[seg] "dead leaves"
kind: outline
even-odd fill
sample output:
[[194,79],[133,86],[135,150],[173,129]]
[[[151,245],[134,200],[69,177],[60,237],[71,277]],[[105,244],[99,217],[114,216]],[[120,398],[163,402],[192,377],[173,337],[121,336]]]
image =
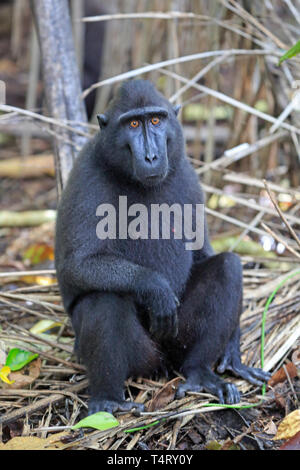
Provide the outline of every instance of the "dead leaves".
[[227,439],[226,441],[222,443],[217,441],[211,441],[205,446],[206,450],[214,450],[212,451],[221,450],[240,450],[240,449],[231,439]]
[[300,450],[300,408],[288,414],[281,422],[278,427],[277,433],[273,439],[278,440],[287,439],[287,441],[280,446],[279,450]]
[[22,369],[14,372],[10,372],[8,379],[13,383],[10,384],[1,382],[1,387],[4,389],[21,389],[26,388],[30,385],[39,377],[41,368],[41,359],[37,358]]
[[62,432],[54,435],[50,435],[48,438],[44,439],[37,437],[31,436],[19,437],[15,437],[10,440],[5,444],[0,444],[0,451],[3,450],[57,450],[64,447],[63,439],[69,436],[69,432]]
[[150,402],[148,406],[148,411],[154,411],[158,409],[161,409],[174,400],[175,394],[176,386],[181,379],[179,378],[181,377],[176,377],[170,381],[165,384],[155,395]]
[[280,368],[276,373],[274,373],[268,382],[268,385],[273,386],[279,383],[281,383],[287,380],[287,375],[290,379],[291,378],[297,377],[297,369],[296,365],[292,362],[288,362],[285,366]]
[[274,440],[288,439],[294,436],[299,432],[300,432],[300,409],[299,409],[290,413],[283,419],[278,428],[278,430],[274,438]]
[[44,243],[38,243],[30,245],[23,254],[23,261],[25,265],[28,264],[31,266],[40,264],[44,261],[54,261],[54,249],[52,245],[48,245]]
[[279,450],[300,450],[300,430],[298,433],[282,445]]

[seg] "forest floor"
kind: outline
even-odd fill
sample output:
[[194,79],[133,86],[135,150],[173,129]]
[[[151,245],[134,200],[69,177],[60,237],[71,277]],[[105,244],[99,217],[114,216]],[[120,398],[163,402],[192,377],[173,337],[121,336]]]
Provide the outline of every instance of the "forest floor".
[[[83,366],[77,363],[73,351],[74,335],[69,321],[63,309],[54,273],[54,220],[34,227],[0,227],[0,364],[4,366],[8,351],[14,348],[37,353],[38,357],[19,371],[13,372],[8,376],[14,383],[8,384],[0,380],[0,419],[2,441],[6,448],[17,446],[27,448],[45,445],[61,448],[84,449],[125,449],[156,450],[177,449],[181,450],[218,449],[279,449],[286,441],[273,439],[283,418],[299,408],[299,372],[300,350],[297,341],[289,342],[299,329],[300,277],[295,275],[283,285],[268,309],[265,327],[264,365],[274,375],[265,393],[241,380],[230,377],[225,378],[235,382],[242,393],[242,405],[247,408],[225,409],[218,405],[214,397],[208,394],[189,394],[181,400],[175,400],[175,389],[182,378],[177,371],[170,371],[169,377],[132,378],[126,382],[126,396],[145,404],[147,412],[138,417],[131,414],[117,414],[119,426],[103,431],[71,430],[63,427],[73,425],[86,415],[88,396],[87,382]],[[241,344],[243,359],[248,365],[260,366],[261,322],[267,299],[287,273],[280,263],[271,267],[270,263],[244,263],[244,307]],[[56,209],[55,179],[51,176],[42,175],[38,178],[1,178],[0,212],[6,209],[21,211],[43,209]],[[18,150],[13,142],[6,146],[5,159],[16,157]],[[50,152],[45,143],[36,141],[36,151]],[[294,272],[298,264],[291,264],[289,272]]]

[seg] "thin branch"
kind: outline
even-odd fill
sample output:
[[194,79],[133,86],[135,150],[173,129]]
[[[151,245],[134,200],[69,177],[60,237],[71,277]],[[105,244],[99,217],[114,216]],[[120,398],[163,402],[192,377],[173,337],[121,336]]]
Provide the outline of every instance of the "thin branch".
[[151,11],[153,12],[131,13],[122,13],[102,15],[86,17],[84,17],[80,20],[76,21],[89,22],[94,22],[115,20],[132,19],[179,19],[191,19],[210,20],[214,19],[210,17],[205,15],[200,15],[190,12],[181,12],[173,11],[163,12],[159,12]]
[[102,86],[119,82],[125,80],[156,70],[169,66],[181,63],[213,57],[222,55],[227,54],[231,56],[246,55],[274,55],[280,57],[282,53],[273,49],[259,49],[255,50],[241,49],[231,49],[229,50],[225,50],[209,51],[190,55],[164,61],[149,65],[117,75],[108,79],[103,80],[94,84],[85,90],[82,94],[83,100],[90,93],[94,90]]
[[[236,183],[255,186],[255,187],[264,189],[264,185],[262,181],[258,179],[251,177],[248,176],[241,173],[238,174],[234,173],[228,173],[223,176],[223,180],[234,182]],[[284,188],[281,186],[274,183],[269,183],[269,187],[275,192],[292,194],[294,196],[299,197],[300,195],[300,191],[295,189],[289,188]]]
[[223,62],[229,55],[227,53],[220,57],[217,57],[208,64],[197,73],[189,82],[189,83],[180,88],[175,94],[171,96],[169,100],[171,103],[176,101],[181,95],[189,89],[214,67],[219,64]]
[[[196,84],[191,85],[196,89],[216,98],[233,106],[262,119],[268,122],[274,123],[278,120],[272,116],[237,100],[228,96],[223,93],[214,90],[203,85]],[[182,81],[184,83],[189,83],[189,80],[173,72],[162,69],[161,68],[161,72],[169,76],[172,76],[174,79]],[[281,127],[295,133],[300,134],[300,129],[294,126],[288,124],[284,122],[280,124],[280,128]]]
[[[190,12],[183,12],[170,11],[166,12],[154,12],[132,13],[126,13],[122,14],[120,13],[114,14],[100,15],[82,18],[82,19],[76,21],[91,22],[101,22],[105,21],[129,19],[135,20],[136,19],[140,20],[145,19],[163,19],[167,20],[182,19],[194,19],[200,22],[208,23],[212,23],[225,29],[227,29],[245,38],[250,40],[260,46],[264,48],[264,42],[251,36],[251,35],[244,31],[240,29],[238,29],[236,25],[230,25],[227,21],[223,21],[206,15],[201,15]],[[255,35],[264,39],[264,35],[259,31],[255,32],[254,32]]]
[[287,118],[295,108],[297,102],[298,103],[300,99],[300,91],[296,92],[293,98],[288,104],[286,107],[278,117],[276,121],[272,126],[270,129],[270,133],[273,133],[280,126],[282,122],[286,120]]
[[[283,138],[288,136],[288,131],[281,131],[276,134],[266,136],[250,145],[248,143],[246,148],[241,148],[239,151],[237,147],[233,149],[227,150],[224,155],[210,163],[196,170],[197,174],[201,174],[211,169],[219,167],[223,168],[227,167],[233,163],[269,145],[275,141]],[[236,150],[235,152],[230,152]]]
[[65,392],[77,393],[87,388],[88,384],[88,380],[86,379],[78,383],[68,387],[64,390],[60,391],[56,391],[56,393],[48,397],[38,400],[31,404],[3,415],[0,418],[0,425],[2,425],[21,418],[24,416],[29,416],[33,413],[41,409],[48,407],[51,403],[55,403],[65,399]]
[[298,23],[299,25],[300,23],[300,16],[299,12],[292,3],[291,0],[283,0],[286,4],[292,13],[294,17]]
[[222,219],[234,225],[236,225],[245,229],[247,228],[248,229],[252,232],[256,233],[259,235],[266,235],[266,232],[262,230],[255,227],[249,227],[249,225],[239,220],[221,213],[206,207],[205,212],[214,216]]
[[300,258],[300,254],[296,252],[293,248],[289,246],[287,242],[273,231],[264,223],[262,221],[261,225],[276,241],[283,244],[287,250],[291,252],[292,254],[298,258]]
[[[277,215],[275,210],[267,206],[263,206],[257,203],[252,200],[248,200],[242,197],[237,196],[234,194],[226,194],[231,199],[237,203],[255,211],[266,213],[270,215]],[[212,194],[216,194],[221,196],[225,194],[222,190],[218,188],[210,186],[204,183],[201,183],[202,187],[204,191]],[[291,222],[300,226],[300,218],[290,214],[287,214],[286,217]]]
[[270,188],[266,180],[263,180],[263,182],[270,198],[279,216],[287,228],[289,232],[292,237],[296,242],[300,249],[300,241],[297,235],[294,230],[291,226],[283,213],[280,208],[276,200],[271,192]]
[[[40,121],[66,129],[72,132],[88,138],[90,137],[90,135],[82,131],[77,128],[74,128],[66,124],[61,120],[56,119],[49,117],[27,110],[13,106],[2,104],[0,104],[0,110],[9,113],[13,113],[23,115],[31,118]],[[1,127],[1,121],[0,124]]]
[[236,1],[232,0],[219,0],[224,6],[245,20],[245,22],[249,22],[266,36],[274,42],[279,48],[283,49],[287,49],[287,45],[284,43],[262,24],[258,20],[258,19],[254,17],[237,3]]
[[257,226],[259,222],[260,222],[264,215],[264,211],[263,210],[256,214],[256,215],[252,221],[250,222],[248,227],[244,229],[242,233],[238,236],[237,240],[231,246],[229,251],[234,251],[243,239],[252,228]]
[[11,277],[17,277],[30,276],[49,275],[54,275],[56,274],[56,270],[52,269],[47,269],[49,270],[40,270],[24,271],[4,272],[0,273],[0,278]]

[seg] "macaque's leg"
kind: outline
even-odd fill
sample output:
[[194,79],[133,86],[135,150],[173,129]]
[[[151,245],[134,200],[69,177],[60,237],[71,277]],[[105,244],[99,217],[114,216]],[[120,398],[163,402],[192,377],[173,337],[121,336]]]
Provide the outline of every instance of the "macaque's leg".
[[93,292],[81,298],[75,306],[71,317],[76,336],[76,347],[78,355],[87,368],[90,386],[91,398],[89,404],[89,415],[98,411],[107,411],[111,413],[118,411],[127,411],[133,409],[142,410],[143,406],[137,403],[125,401],[123,389],[125,380],[131,375],[137,375],[149,373],[159,365],[159,355],[153,343],[138,319],[135,303],[130,296],[123,296],[112,293],[99,293]]
[[208,258],[194,267],[178,312],[178,321],[179,331],[177,339],[178,352],[174,349],[174,358],[181,360],[181,369],[187,381],[180,385],[177,392],[178,397],[184,396],[187,391],[199,391],[204,390],[212,393],[218,397],[220,402],[235,403],[240,402],[240,395],[235,385],[225,382],[212,371],[212,366],[223,356],[220,371],[230,367],[233,372],[256,384],[268,379],[267,375],[261,371],[244,366],[240,363],[239,326],[239,319],[242,307],[242,270],[240,260],[234,253],[223,253]]

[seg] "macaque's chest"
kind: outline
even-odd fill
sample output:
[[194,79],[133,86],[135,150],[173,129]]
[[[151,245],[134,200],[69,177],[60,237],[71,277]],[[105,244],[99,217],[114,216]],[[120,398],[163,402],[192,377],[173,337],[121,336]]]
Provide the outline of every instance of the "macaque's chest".
[[156,240],[142,240],[132,240],[122,241],[117,248],[118,252],[125,258],[135,263],[146,267],[163,275],[169,282],[175,293],[179,295],[182,291],[189,275],[192,264],[192,252],[185,249],[184,244],[181,240],[166,240],[162,239]]
[[184,222],[180,217],[180,210],[178,214],[168,212],[168,206],[165,206],[165,212],[143,213],[143,207],[134,207],[129,213],[127,220],[123,219],[121,223],[117,223],[116,238],[111,245],[111,249],[113,253],[136,264],[144,266],[163,275],[169,282],[171,286],[177,295],[181,293],[187,280],[192,265],[193,253],[189,248],[186,235],[187,230],[184,226]]
[[[110,239],[102,243],[101,251],[107,251],[119,257],[124,258],[134,263],[148,268],[161,274],[166,278],[177,295],[183,291],[191,269],[193,260],[193,250],[198,249],[202,242],[201,227],[203,220],[200,213],[200,231],[196,223],[196,205],[191,203],[183,190],[180,194],[172,194],[170,198],[165,194],[156,194],[151,197],[145,198],[138,194],[119,196],[114,202],[115,210],[110,215],[103,218],[97,228],[102,228],[102,233],[105,239],[107,231]],[[107,214],[104,210],[102,215]]]

